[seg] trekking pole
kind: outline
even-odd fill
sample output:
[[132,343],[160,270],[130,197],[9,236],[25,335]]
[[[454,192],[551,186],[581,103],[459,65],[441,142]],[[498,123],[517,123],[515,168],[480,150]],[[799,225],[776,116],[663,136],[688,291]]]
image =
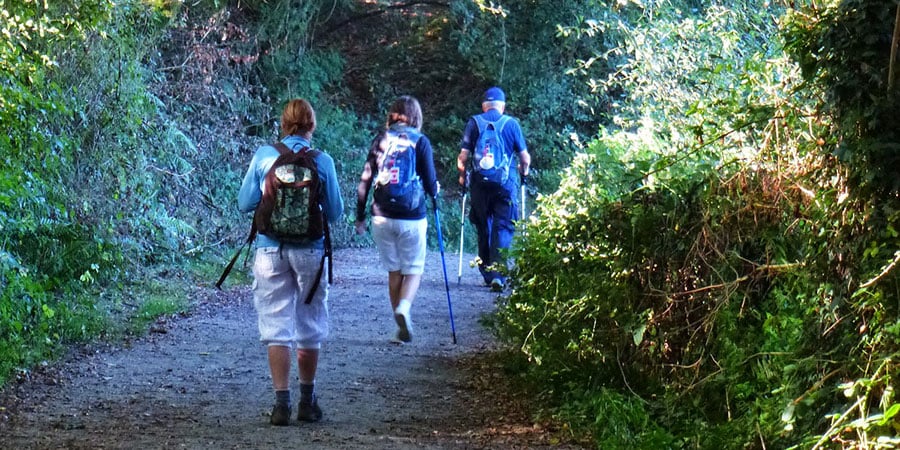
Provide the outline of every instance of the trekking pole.
[[465,209],[465,206],[467,194],[467,190],[464,190],[464,194],[462,198],[461,207],[461,227],[460,232],[459,255],[458,278],[458,285],[461,285],[461,281],[463,262],[464,240]]
[[450,292],[444,252],[444,247],[441,226],[436,196],[432,198],[435,217],[435,222],[441,257],[444,278],[447,297],[453,344],[457,343]]
[[521,220],[525,220],[526,207],[525,203],[526,197],[526,192],[527,176],[523,174],[522,176],[521,191]]

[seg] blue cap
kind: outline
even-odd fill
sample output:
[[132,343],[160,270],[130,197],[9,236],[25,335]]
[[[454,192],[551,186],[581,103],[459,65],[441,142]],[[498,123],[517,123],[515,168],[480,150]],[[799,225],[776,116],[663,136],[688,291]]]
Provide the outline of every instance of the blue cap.
[[491,87],[485,92],[484,97],[484,102],[493,102],[498,101],[505,102],[505,95],[502,89],[498,87]]

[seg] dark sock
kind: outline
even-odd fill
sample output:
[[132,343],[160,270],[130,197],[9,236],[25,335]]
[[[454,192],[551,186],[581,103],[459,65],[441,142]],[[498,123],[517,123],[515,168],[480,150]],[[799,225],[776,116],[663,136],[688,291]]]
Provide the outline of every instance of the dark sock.
[[290,405],[291,400],[290,397],[290,390],[275,390],[275,396],[276,404]]
[[311,403],[314,398],[314,384],[306,384],[300,383],[300,403]]

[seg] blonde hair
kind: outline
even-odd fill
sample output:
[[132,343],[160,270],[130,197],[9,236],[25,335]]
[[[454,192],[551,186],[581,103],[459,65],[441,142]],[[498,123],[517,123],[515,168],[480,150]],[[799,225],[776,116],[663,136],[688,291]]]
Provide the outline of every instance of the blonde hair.
[[391,106],[388,113],[386,125],[388,127],[396,123],[401,122],[420,131],[422,127],[422,111],[418,100],[411,96],[404,95],[398,98]]
[[281,119],[281,126],[282,136],[297,135],[307,138],[309,138],[316,127],[316,119],[314,110],[308,101],[304,99],[293,99],[285,107]]

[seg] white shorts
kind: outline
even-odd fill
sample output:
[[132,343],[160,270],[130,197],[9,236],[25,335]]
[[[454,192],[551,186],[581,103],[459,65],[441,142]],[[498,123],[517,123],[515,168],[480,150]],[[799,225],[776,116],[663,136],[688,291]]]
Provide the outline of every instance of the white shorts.
[[253,285],[254,305],[258,315],[258,325],[261,341],[268,345],[295,346],[300,349],[318,349],[328,334],[328,306],[327,302],[329,286],[324,270],[318,287],[309,304],[305,303],[321,263],[324,250],[283,246],[257,248],[253,267],[254,279]]
[[418,275],[423,274],[426,252],[427,219],[409,220],[393,219],[380,216],[372,216],[372,234],[378,250],[382,264],[388,272],[400,272],[404,275]]

